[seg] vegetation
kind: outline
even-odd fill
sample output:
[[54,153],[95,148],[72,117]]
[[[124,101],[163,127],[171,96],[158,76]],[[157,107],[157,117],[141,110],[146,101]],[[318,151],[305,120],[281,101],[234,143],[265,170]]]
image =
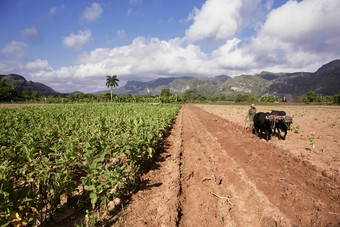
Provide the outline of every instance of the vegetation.
[[340,94],[339,94],[332,96],[324,96],[315,92],[316,91],[311,91],[306,94],[304,94],[299,97],[299,101],[304,103],[311,104],[317,104],[336,105],[340,105]]
[[16,100],[18,97],[19,96],[17,91],[11,86],[2,81],[0,81],[0,101],[5,102],[9,102],[13,100]]
[[62,196],[70,198],[76,190],[87,200],[92,204],[92,209],[105,209],[108,202],[128,190],[130,185],[136,182],[139,173],[145,161],[153,157],[155,150],[164,134],[169,128],[180,106],[172,104],[155,105],[149,104],[103,104],[86,105],[80,104],[25,107],[21,108],[0,108],[0,225],[4,226],[14,223],[14,218],[30,224],[35,224],[37,219],[42,222],[53,214],[60,205]]
[[[18,84],[23,83],[24,78],[18,75],[13,75],[9,76],[2,76],[0,83],[0,102],[18,102],[41,103],[93,103],[102,102],[129,103],[198,103],[220,102],[229,101],[234,101],[238,103],[247,102],[281,102],[281,96],[269,95],[256,96],[251,93],[237,92],[237,96],[234,98],[227,98],[222,95],[211,95],[209,96],[202,94],[196,89],[190,89],[181,94],[171,92],[170,88],[164,88],[159,91],[160,95],[148,96],[137,96],[130,94],[126,94],[125,96],[113,94],[113,88],[118,86],[118,79],[116,75],[112,76],[107,76],[106,86],[111,87],[111,94],[109,93],[100,94],[96,96],[91,94],[85,94],[81,92],[75,92],[68,94],[57,93],[57,95],[49,96],[40,95],[36,92],[31,92],[27,90],[24,90],[20,92],[14,89],[13,85],[7,83],[7,81]],[[306,94],[304,94],[299,97],[299,102],[310,104],[340,105],[340,94],[332,96],[324,96],[313,91],[310,91]],[[232,80],[227,78],[226,82]],[[29,84],[33,82],[25,82]]]

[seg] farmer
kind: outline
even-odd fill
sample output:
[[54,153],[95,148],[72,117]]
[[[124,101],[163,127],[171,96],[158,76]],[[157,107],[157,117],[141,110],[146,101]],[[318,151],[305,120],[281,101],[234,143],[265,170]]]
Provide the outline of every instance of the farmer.
[[253,129],[253,119],[256,113],[256,109],[254,104],[251,104],[250,107],[251,107],[248,111],[248,113],[245,119],[246,125],[247,125],[246,129],[247,128]]

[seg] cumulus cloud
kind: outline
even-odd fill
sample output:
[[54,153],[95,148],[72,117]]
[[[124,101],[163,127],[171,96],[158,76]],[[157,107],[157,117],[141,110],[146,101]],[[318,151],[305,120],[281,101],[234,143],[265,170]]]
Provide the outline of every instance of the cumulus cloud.
[[101,15],[103,11],[101,5],[95,2],[89,7],[86,7],[84,11],[83,12],[82,17],[87,20],[92,21],[94,21],[98,19]]
[[216,50],[212,52],[211,57],[212,55],[212,62],[214,62],[218,68],[222,68],[226,70],[237,70],[242,71],[250,69],[248,68],[252,68],[256,67],[256,63],[254,58],[253,53],[250,53],[243,49],[239,47],[241,40],[240,40],[236,38],[231,39],[233,40],[229,40],[222,45]]
[[207,0],[204,4],[200,10],[194,9],[191,16],[190,14],[188,19],[193,18],[193,24],[186,31],[186,36],[189,41],[192,42],[208,38],[215,39],[225,39],[229,38],[233,36],[237,30],[239,25],[242,21],[242,19],[239,12],[242,5],[242,0]]
[[[270,12],[259,28],[258,33],[252,37],[245,39],[229,38],[211,54],[211,61],[215,62],[216,67],[220,67],[226,70],[227,74],[231,74],[237,68],[236,75],[247,72],[251,72],[256,73],[263,70],[277,72],[314,71],[318,69],[321,65],[339,57],[340,46],[336,44],[340,42],[340,24],[336,21],[340,21],[340,2],[336,0],[328,0],[322,1],[311,0],[299,2],[295,1],[290,1],[278,8]],[[263,9],[265,11],[271,7],[272,2],[268,2]],[[256,24],[249,20],[248,24]],[[243,16],[243,22],[248,18]],[[244,15],[243,10],[241,9],[241,15]]]
[[25,28],[22,32],[22,34],[23,38],[29,41],[35,41],[39,40],[40,36],[38,30],[34,27],[30,27],[32,28]]
[[267,20],[263,26],[259,35],[259,37],[268,36],[279,40],[286,43],[290,43],[301,48],[308,49],[312,49],[315,51],[329,51],[336,47],[339,52],[340,48],[338,44],[340,40],[340,16],[339,12],[340,8],[340,1],[332,0],[316,1],[318,0],[311,0],[302,2],[292,1],[288,1],[286,4],[270,13]]
[[19,59],[28,58],[28,50],[29,46],[25,43],[24,42],[20,42],[13,40],[0,50],[1,55],[5,57],[11,57]]
[[29,72],[33,72],[48,71],[52,70],[52,69],[49,65],[48,61],[46,60],[36,59],[38,60],[36,60],[32,62],[28,62],[25,66],[25,70]]
[[[185,39],[181,38],[177,38],[166,41],[153,38],[138,37],[134,39],[130,45],[118,47],[112,49],[106,48],[98,48],[90,52],[81,54],[78,58],[75,65],[41,73],[38,74],[40,80],[47,78],[54,78],[58,83],[68,79],[72,82],[72,86],[61,86],[57,84],[50,85],[59,91],[67,91],[82,80],[87,81],[91,80],[91,84],[87,84],[86,88],[83,87],[81,90],[91,91],[102,90],[106,89],[103,82],[105,75],[109,75],[114,74],[119,76],[120,84],[124,84],[127,80],[143,78],[145,80],[149,80],[164,76],[183,76],[187,75],[196,76],[215,75],[223,72],[210,63],[207,55],[201,51],[198,46],[190,44],[185,44]],[[36,74],[32,74],[33,79]]]
[[[122,75],[144,75],[142,76],[152,75],[201,74],[209,73],[211,69],[204,68],[205,62],[207,56],[202,52],[198,46],[190,45],[182,46],[184,40],[178,38],[167,41],[162,41],[157,38],[147,39],[143,37],[138,37],[128,46],[124,46],[112,49],[104,49],[102,48],[92,51],[88,54],[84,54],[78,58],[77,62],[84,67],[85,64],[90,65],[95,69],[105,70]],[[84,70],[83,77],[92,72]]]
[[63,45],[67,47],[76,51],[80,51],[85,44],[89,42],[92,38],[92,34],[91,30],[81,30],[76,34],[75,35],[72,31],[70,35],[64,38],[63,39],[62,41]]

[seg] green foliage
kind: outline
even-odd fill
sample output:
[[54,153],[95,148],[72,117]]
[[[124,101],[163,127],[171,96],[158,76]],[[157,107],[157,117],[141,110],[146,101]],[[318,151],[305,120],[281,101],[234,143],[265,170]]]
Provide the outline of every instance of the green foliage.
[[170,89],[162,89],[162,90],[160,95],[164,97],[168,97],[172,96],[171,91],[170,93]]
[[301,95],[299,98],[299,102],[301,102],[309,104],[320,104],[335,105],[339,105],[340,103],[340,94],[339,94],[332,96],[323,96],[313,91],[311,91],[306,94]]
[[264,95],[258,100],[261,102],[277,102],[281,101],[281,98],[279,96],[269,95]]
[[300,134],[302,132],[301,127],[300,125],[294,126],[292,124],[291,129],[294,133]]
[[145,161],[152,158],[159,141],[172,123],[172,120],[179,109],[181,105],[165,104],[160,105],[146,104],[93,104],[89,105],[78,104],[39,106],[34,106],[19,108],[0,108],[0,209],[1,225],[13,222],[13,215],[26,218],[29,225],[35,225],[37,218],[41,222],[52,215],[60,204],[62,195],[71,196],[78,186],[82,186],[86,190],[83,194],[92,205],[92,209],[104,209],[107,203],[115,197],[127,190],[128,185],[134,184]]
[[196,93],[196,90],[186,90],[188,91],[184,92],[183,96],[183,100],[188,103],[191,103],[192,102],[198,97]]
[[13,101],[17,99],[18,99],[18,92],[15,91],[13,87],[2,81],[0,81],[0,101],[4,102],[8,102]]
[[238,94],[235,100],[235,102],[239,103],[240,102],[253,102],[255,101],[255,97],[253,95],[245,94]]

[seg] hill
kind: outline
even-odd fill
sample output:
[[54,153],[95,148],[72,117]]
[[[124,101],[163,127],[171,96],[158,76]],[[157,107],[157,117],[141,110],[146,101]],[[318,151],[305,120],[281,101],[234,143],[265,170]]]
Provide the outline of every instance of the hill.
[[35,92],[40,95],[49,96],[53,96],[60,95],[61,93],[54,91],[52,88],[45,85],[41,83],[37,82],[28,81],[22,76],[14,74],[9,74],[11,75],[0,75],[0,80],[12,86],[16,91],[21,92],[25,90],[26,90],[32,93]]
[[[207,78],[195,78],[189,77],[173,78],[161,78],[148,82],[130,81],[124,86],[114,90],[114,93],[121,95],[131,94],[136,95],[159,95],[162,89],[169,88],[172,93],[179,94],[189,90],[194,90],[199,94],[209,96],[215,95],[229,97],[236,97],[237,94],[244,93],[260,96],[266,94],[277,95],[281,96],[286,95],[290,95],[297,96],[308,93],[310,91],[315,91],[323,95],[334,95],[340,93],[340,60],[336,60],[324,65],[315,72],[276,73],[268,72],[263,72],[253,75],[241,75],[233,78],[223,75]],[[96,94],[110,91],[97,92]]]
[[[160,78],[150,81],[146,82],[138,81],[128,81],[126,85],[120,88],[114,89],[114,93],[118,95],[123,95],[130,94],[138,96],[146,95],[151,96],[155,95],[159,95],[162,90],[162,89],[171,87],[170,86],[171,82],[178,79],[189,80],[194,78],[192,77],[170,77],[166,78]],[[103,90],[105,91],[100,91],[92,94],[97,95],[103,93],[110,92],[110,90]]]

